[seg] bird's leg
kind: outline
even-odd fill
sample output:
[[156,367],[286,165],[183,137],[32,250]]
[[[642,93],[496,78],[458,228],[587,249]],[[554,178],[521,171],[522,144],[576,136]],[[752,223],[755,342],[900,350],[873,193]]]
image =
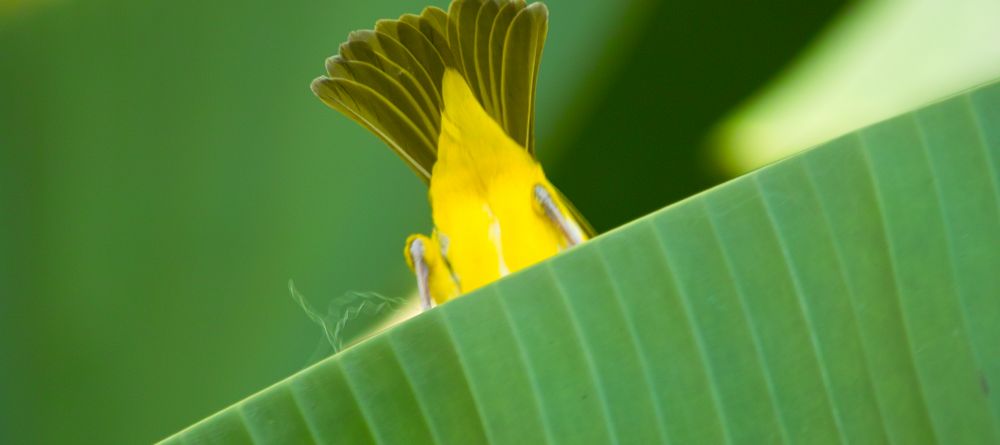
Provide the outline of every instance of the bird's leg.
[[429,285],[429,267],[425,257],[426,250],[425,241],[427,239],[421,236],[412,238],[407,248],[407,252],[414,272],[416,277],[421,306],[423,311],[429,310],[432,306],[432,300]]
[[563,234],[571,247],[581,243],[584,239],[583,233],[577,224],[564,214],[557,204],[548,188],[541,184],[535,184],[533,191],[534,199],[551,222],[556,225]]

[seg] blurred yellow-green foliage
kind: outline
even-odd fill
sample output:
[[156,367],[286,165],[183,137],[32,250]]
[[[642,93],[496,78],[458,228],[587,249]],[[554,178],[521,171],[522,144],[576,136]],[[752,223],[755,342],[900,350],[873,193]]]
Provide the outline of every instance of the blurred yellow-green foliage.
[[[372,26],[375,20],[421,10],[425,0],[292,0],[288,2],[64,0],[4,3],[0,20],[0,443],[137,443],[154,441],[302,368],[316,346],[320,333],[287,294],[290,278],[317,307],[351,289],[406,296],[412,285],[400,253],[406,234],[430,228],[425,187],[377,138],[314,99],[307,86],[350,30]],[[602,231],[721,181],[699,150],[713,125],[794,57],[838,10],[841,0],[734,2],[628,0],[619,2],[551,0],[551,29],[540,76],[537,114],[540,155],[552,179]]]
[[858,128],[866,126],[1000,77],[1000,2],[993,0],[946,0],[912,1],[870,0],[846,9],[783,73],[719,124],[712,144],[721,168],[733,174],[742,173]]

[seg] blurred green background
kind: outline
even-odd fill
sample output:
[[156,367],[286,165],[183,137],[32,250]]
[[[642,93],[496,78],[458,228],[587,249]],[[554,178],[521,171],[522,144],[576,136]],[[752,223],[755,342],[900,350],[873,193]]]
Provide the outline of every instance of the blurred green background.
[[[430,229],[425,186],[373,136],[315,99],[307,87],[350,30],[371,26],[378,19],[421,10],[426,0],[244,2],[240,1],[0,0],[0,443],[140,443],[158,440],[304,367],[321,334],[288,295],[289,278],[318,307],[352,289],[402,297],[413,285],[400,253],[407,234]],[[552,180],[603,231],[726,179],[702,151],[715,124],[798,55],[843,6],[841,0],[730,2],[629,0],[617,2],[551,0],[551,30],[540,75],[537,120],[540,156]]]

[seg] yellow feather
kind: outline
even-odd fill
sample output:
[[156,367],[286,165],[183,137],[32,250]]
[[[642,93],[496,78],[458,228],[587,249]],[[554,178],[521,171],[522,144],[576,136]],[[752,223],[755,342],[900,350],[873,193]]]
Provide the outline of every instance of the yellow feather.
[[410,270],[416,270],[413,260],[411,246],[414,241],[420,240],[423,245],[423,258],[428,270],[428,290],[438,303],[454,298],[460,295],[458,284],[454,281],[448,264],[440,248],[441,244],[438,233],[434,232],[431,239],[421,234],[410,235],[406,241],[406,247],[403,252]]
[[430,6],[419,16],[405,15],[398,20],[378,21],[374,31],[352,32],[338,55],[327,60],[327,75],[313,80],[312,89],[321,100],[361,124],[387,143],[429,185],[434,229],[431,236],[413,235],[407,240],[406,259],[416,274],[423,304],[428,296],[440,304],[549,257],[593,233],[582,218],[549,182],[534,157],[534,95],[539,63],[548,27],[548,11],[543,3],[528,4],[523,0],[453,0],[447,12]]
[[[430,185],[430,198],[436,230],[447,247],[445,255],[462,293],[471,291],[510,273],[532,265],[557,253],[568,245],[564,236],[533,201],[533,188],[537,183],[552,189],[537,161],[512,139],[504,131],[482,108],[462,76],[452,69],[447,69],[442,83],[444,103],[438,147],[438,158],[433,168]],[[431,293],[438,305],[454,296]],[[441,283],[431,283],[431,289],[448,288]],[[432,279],[442,279],[443,274],[432,274]],[[562,204],[558,206],[567,214]]]

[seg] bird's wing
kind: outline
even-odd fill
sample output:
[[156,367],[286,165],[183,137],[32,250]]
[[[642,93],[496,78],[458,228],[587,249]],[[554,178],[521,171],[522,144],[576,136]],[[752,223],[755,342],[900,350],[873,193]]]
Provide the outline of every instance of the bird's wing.
[[436,154],[442,104],[441,84],[445,68],[453,68],[464,76],[474,94],[488,114],[497,121],[509,136],[530,152],[534,152],[534,99],[537,74],[547,30],[548,12],[543,3],[527,4],[522,0],[453,0],[447,12],[435,7],[428,7],[419,15],[406,14],[396,20],[380,20],[374,30],[354,31],[341,47],[339,54],[327,60],[327,74],[313,81],[312,89],[321,100],[359,123],[384,141],[425,181],[429,181]]

